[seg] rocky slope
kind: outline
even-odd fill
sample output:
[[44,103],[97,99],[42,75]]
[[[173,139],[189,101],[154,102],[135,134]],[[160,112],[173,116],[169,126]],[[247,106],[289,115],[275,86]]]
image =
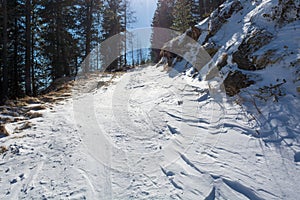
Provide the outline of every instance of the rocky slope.
[[[199,73],[198,78],[210,81],[218,81],[221,88],[225,88],[226,94],[243,107],[254,116],[258,123],[257,136],[261,137],[276,137],[279,142],[286,137],[296,138],[299,132],[292,132],[286,131],[283,138],[273,131],[277,128],[272,127],[269,117],[270,113],[275,112],[282,126],[298,126],[295,120],[284,120],[285,117],[299,120],[299,115],[292,111],[300,109],[296,102],[299,100],[300,82],[300,39],[299,35],[300,31],[300,1],[282,0],[254,0],[250,1],[242,0],[227,1],[214,11],[211,15],[196,26],[200,31],[200,35],[198,41],[212,58],[209,63],[203,66],[194,66],[185,73],[195,76]],[[175,63],[174,68],[179,70],[186,65],[185,61]],[[284,107],[284,114],[279,114],[277,106]],[[211,76],[209,72],[217,72],[218,78]],[[199,72],[192,68],[201,69]]]

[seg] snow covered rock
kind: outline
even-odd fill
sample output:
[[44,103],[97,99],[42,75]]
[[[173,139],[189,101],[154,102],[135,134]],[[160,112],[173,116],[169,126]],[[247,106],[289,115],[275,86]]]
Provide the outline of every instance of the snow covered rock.
[[9,136],[10,134],[6,127],[4,126],[6,125],[0,125],[0,138],[3,137]]
[[252,84],[254,84],[254,81],[248,79],[248,78],[246,75],[239,71],[234,71],[236,72],[230,72],[224,81],[224,87],[225,85],[227,95],[232,96],[233,96],[239,93],[240,91],[240,89],[245,88],[251,85]]
[[235,0],[228,3],[229,4],[224,4],[222,5],[210,15],[210,19],[208,25],[209,34],[208,35],[206,41],[208,41],[208,39],[217,33],[223,25],[223,24],[227,22],[227,21],[233,14],[234,13],[240,11],[243,7],[240,1],[239,0]]
[[281,25],[283,25],[287,23],[291,23],[292,22],[300,19],[300,1],[298,0],[279,0],[278,5],[274,5],[276,6],[272,7],[272,11],[271,14],[264,14],[264,16],[279,23]]
[[[246,37],[242,42],[237,51],[233,53],[232,57],[232,61],[238,64],[238,68],[246,70],[256,70],[264,68],[268,63],[264,62],[267,58],[268,59],[269,55],[267,54],[262,58],[258,60],[254,59],[258,62],[254,62],[253,57],[253,52],[257,51],[259,49],[263,46],[269,43],[273,37],[272,33],[269,32],[265,30],[254,30],[248,35],[246,35]],[[264,60],[260,60],[263,59],[264,57]],[[261,64],[264,63],[263,65]]]
[[[198,41],[212,58],[212,59],[207,65],[203,67],[204,71],[200,72],[204,78],[208,72],[217,70],[221,73],[213,73],[221,76],[222,80],[226,80],[225,88],[228,94],[232,95],[233,84],[236,84],[234,91],[240,91],[241,87],[239,77],[236,82],[228,81],[234,78],[233,74],[245,74],[249,83],[258,82],[262,83],[265,78],[262,74],[255,73],[256,71],[265,69],[273,66],[284,67],[288,68],[289,73],[295,74],[294,72],[300,71],[299,52],[296,50],[300,48],[299,42],[300,20],[300,1],[282,0],[268,0],[254,1],[238,0],[230,1],[228,0],[217,9],[207,18],[195,26],[200,30],[200,34]],[[276,85],[276,80],[282,78],[278,76],[273,79],[273,84]],[[297,77],[290,78],[296,83]],[[244,86],[248,86],[252,84],[241,84]],[[295,85],[293,90],[296,91]],[[177,64],[182,66],[182,63]]]

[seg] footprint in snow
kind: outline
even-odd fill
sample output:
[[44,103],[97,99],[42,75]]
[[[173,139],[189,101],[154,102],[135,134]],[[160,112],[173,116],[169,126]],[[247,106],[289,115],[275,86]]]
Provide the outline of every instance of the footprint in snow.
[[296,152],[294,156],[294,162],[300,162],[300,152]]

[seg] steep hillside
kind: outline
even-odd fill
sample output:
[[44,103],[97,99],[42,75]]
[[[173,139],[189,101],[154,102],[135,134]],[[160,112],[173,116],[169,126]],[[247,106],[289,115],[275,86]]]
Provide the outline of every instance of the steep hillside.
[[[212,62],[217,64],[218,68],[225,77],[230,72],[241,72],[250,76],[249,79],[259,82],[260,78],[256,76],[258,73],[250,73],[250,71],[257,71],[272,67],[274,68],[278,67],[285,68],[286,74],[294,74],[295,77],[287,77],[282,74],[278,78],[282,80],[285,79],[295,83],[299,77],[299,50],[300,8],[300,1],[274,1],[239,1],[235,0],[224,4],[212,13],[209,19],[203,22],[198,26],[202,32],[199,41],[210,54],[213,58]],[[236,94],[240,88],[237,84],[236,88],[227,87],[227,94],[232,95]],[[295,94],[296,90],[289,87],[291,93]],[[275,86],[276,80],[271,80]],[[261,73],[267,76],[269,73]]]
[[[272,141],[292,146],[290,139],[295,139],[299,137],[300,132],[293,127],[298,127],[299,113],[294,111],[300,110],[299,102],[300,92],[300,21],[300,1],[280,0],[263,0],[259,1],[233,0],[224,3],[207,18],[196,26],[200,31],[200,35],[198,41],[209,54],[212,58],[210,62],[204,66],[192,66],[195,68],[203,68],[198,72],[192,69],[187,71],[188,75],[197,76],[200,80],[215,81],[210,72],[219,71],[217,80],[225,90],[228,97],[232,97],[231,101],[234,101],[241,106],[254,117],[257,123],[257,128],[253,134],[255,137],[262,137],[268,141]],[[184,61],[175,63],[174,68],[180,70],[187,65]],[[299,151],[299,146],[293,147]]]

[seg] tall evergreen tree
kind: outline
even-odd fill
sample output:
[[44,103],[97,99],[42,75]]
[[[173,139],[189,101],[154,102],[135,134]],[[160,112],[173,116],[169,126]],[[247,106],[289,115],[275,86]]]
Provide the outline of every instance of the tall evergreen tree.
[[[48,86],[51,82],[61,77],[70,76],[75,74],[78,66],[84,59],[96,46],[100,41],[100,29],[101,27],[102,40],[126,30],[132,20],[129,5],[129,0],[106,0],[105,7],[102,0],[11,0],[0,0],[0,102],[6,97],[11,98],[20,97],[26,94],[31,95],[37,94]],[[122,40],[115,47],[111,47],[110,51],[115,51],[124,52],[127,45],[126,40]],[[117,59],[116,64],[117,67],[126,64],[126,55],[125,57]],[[96,61],[99,62],[98,52]]]
[[31,47],[31,24],[31,15],[32,11],[31,6],[31,0],[26,0],[25,5],[25,21],[26,19],[25,26],[25,38],[26,42],[25,49],[26,49],[25,54],[25,91],[27,95],[31,95],[32,92],[31,87],[31,65],[32,65],[31,58],[31,52],[32,54]]
[[[121,32],[125,33],[124,34],[123,46],[124,56],[123,63],[126,67],[127,65],[127,52],[126,54],[127,48],[128,39],[127,34],[127,29],[131,27],[129,26],[136,21],[136,18],[134,17],[134,13],[131,9],[130,5],[130,1],[128,0],[122,0],[121,10],[120,14],[121,18],[120,17],[121,23]],[[120,59],[122,59],[121,57]],[[129,36],[130,38],[130,35]]]
[[[105,2],[104,6],[104,10],[102,20],[102,31],[101,29],[102,35],[102,41],[103,41],[121,32],[120,12],[120,8],[121,0],[109,0]],[[115,69],[119,67],[118,59],[112,58],[113,53],[118,52],[119,52],[118,55],[121,55],[121,49],[119,48],[121,45],[121,41],[116,41],[119,43],[112,46],[106,47],[101,47],[100,52],[101,50],[101,55],[102,65],[106,67],[108,71]],[[110,64],[111,59],[116,59],[111,63]]]
[[[156,45],[154,46],[161,46],[161,48],[166,41],[170,38],[163,35],[165,34],[159,33],[161,32],[154,28],[156,27],[165,28],[171,28],[174,19],[172,11],[173,11],[174,3],[176,3],[172,0],[158,0],[157,5],[157,7],[153,18],[151,26],[153,27],[153,31],[151,37],[151,42],[153,48],[154,44]],[[160,51],[161,50],[152,48],[151,55],[151,59],[152,61],[157,62],[159,57],[159,53]]]
[[192,14],[192,2],[194,1],[186,0],[177,0],[174,7],[172,14],[173,14],[173,19],[172,28],[177,31],[184,32],[195,23],[195,20]]
[[[100,41],[99,38],[99,31],[98,31],[101,24],[100,19],[100,14],[102,11],[102,7],[103,3],[102,0],[77,0],[78,2],[78,12],[76,17],[78,20],[79,24],[77,28],[76,27],[77,33],[75,33],[79,36],[80,40],[79,42],[78,40],[78,45],[80,49],[84,50],[84,53],[80,56],[80,60],[82,60],[88,57],[91,52],[96,46]],[[86,69],[83,70],[88,70],[90,66],[89,59],[86,59],[84,65],[82,66]]]
[[0,41],[0,64],[2,72],[0,81],[2,86],[2,99],[5,97],[11,98],[12,97],[17,97],[22,95],[22,91],[19,91],[18,87],[22,86],[22,82],[24,79],[24,66],[25,44],[24,40],[25,36],[25,25],[22,19],[25,19],[24,10],[24,1],[18,0],[6,1],[8,0],[2,0],[1,4],[1,8],[3,12],[0,12],[0,27],[2,38]]
[[99,41],[98,36],[98,30],[100,26],[100,14],[98,13],[102,12],[102,7],[103,3],[102,0],[77,0],[77,4],[79,8],[78,11],[76,18],[77,18],[79,22],[79,27],[78,25],[77,30],[78,31],[76,34],[80,35],[81,39],[83,39],[84,43],[82,47],[84,50],[84,56],[86,57],[96,45]]
[[[102,20],[102,39],[103,41],[117,34],[120,34],[120,36],[124,36],[123,38],[121,37],[114,45],[109,47],[101,48],[102,64],[103,66],[107,66],[108,71],[122,68],[127,62],[127,58],[120,56],[126,52],[127,44],[126,34],[125,32],[130,24],[134,22],[134,18],[133,13],[130,9],[129,2],[128,0],[107,0],[104,5],[104,10]],[[119,58],[111,58],[116,52]],[[111,63],[107,63],[113,59],[115,60]]]
[[220,5],[226,1],[227,0],[199,0],[200,12],[200,16],[203,18],[207,17],[208,15]]
[[2,4],[3,22],[3,28],[2,30],[3,34],[2,41],[3,39],[2,48],[2,59],[1,57],[2,62],[3,80],[2,89],[2,98],[3,98],[8,95],[8,69],[7,60],[8,54],[7,50],[8,42],[8,11],[7,0],[2,0]]
[[191,3],[191,9],[192,15],[194,19],[194,23],[195,21],[196,23],[201,21],[202,20],[201,7],[201,1],[203,0],[192,0]]
[[51,72],[51,76],[53,80],[65,76],[70,76],[74,70],[75,66],[72,65],[73,56],[77,56],[73,54],[74,47],[76,47],[76,40],[73,34],[74,27],[76,16],[72,9],[74,6],[74,0],[54,0],[43,2],[42,8],[40,11],[40,15],[43,19],[42,24],[43,32],[42,36],[43,40],[43,55],[48,62],[49,69]]

